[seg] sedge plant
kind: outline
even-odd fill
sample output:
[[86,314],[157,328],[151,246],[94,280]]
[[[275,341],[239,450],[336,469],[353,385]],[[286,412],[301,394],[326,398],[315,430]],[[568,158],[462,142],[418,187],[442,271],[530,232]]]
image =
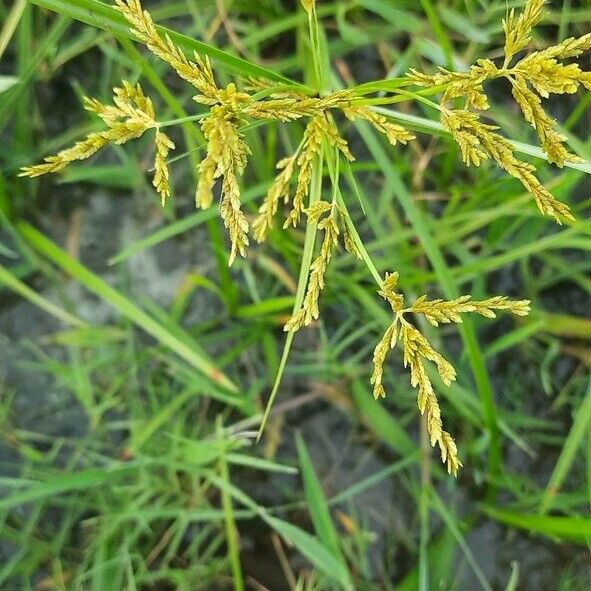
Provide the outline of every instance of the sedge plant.
[[[399,276],[396,272],[380,277],[355,227],[339,188],[339,169],[356,159],[339,127],[339,120],[362,121],[372,126],[394,146],[403,146],[416,138],[410,129],[375,106],[415,100],[437,111],[442,125],[459,147],[464,165],[477,167],[489,160],[523,185],[541,213],[560,224],[575,220],[568,205],[555,198],[537,178],[535,166],[518,158],[513,144],[485,116],[489,106],[486,83],[504,77],[526,122],[533,126],[547,160],[560,167],[582,161],[567,149],[564,138],[541,101],[551,95],[573,94],[583,88],[591,91],[591,72],[584,72],[576,62],[584,51],[591,49],[591,34],[569,39],[541,50],[529,51],[533,28],[544,18],[544,0],[528,0],[521,12],[511,8],[503,22],[505,40],[501,60],[480,59],[465,72],[440,68],[434,74],[410,70],[405,77],[390,82],[386,96],[372,97],[373,85],[327,91],[320,60],[313,61],[317,88],[285,84],[263,78],[237,79],[220,87],[209,59],[196,53],[189,57],[166,34],[162,35],[139,0],[116,0],[116,7],[125,18],[134,37],[195,89],[194,101],[206,109],[191,119],[197,121],[207,142],[205,157],[199,162],[195,204],[204,210],[213,204],[216,184],[220,187],[220,214],[230,240],[229,265],[239,256],[246,257],[251,239],[263,244],[284,211],[283,229],[305,225],[310,241],[294,313],[285,325],[289,344],[294,333],[318,319],[327,269],[336,250],[341,246],[367,265],[380,295],[391,308],[392,321],[374,349],[371,381],[376,399],[386,396],[383,380],[387,355],[397,344],[402,350],[404,365],[409,368],[411,385],[418,390],[418,410],[425,415],[431,446],[437,446],[449,473],[455,476],[462,465],[453,436],[444,429],[439,403],[426,367],[431,362],[447,386],[457,377],[453,365],[431,345],[412,316],[421,316],[432,325],[462,322],[462,315],[470,313],[492,318],[501,310],[520,317],[529,314],[529,301],[496,296],[477,302],[469,294],[451,300],[433,299],[423,296],[409,304],[397,288]],[[140,86],[124,81],[114,91],[112,105],[86,97],[83,106],[101,119],[106,127],[42,162],[22,169],[22,175],[32,177],[62,171],[69,163],[88,158],[109,144],[122,144],[150,133],[154,141],[153,184],[164,206],[172,190],[167,158],[176,145],[162,129],[171,123],[158,121],[153,103]],[[253,221],[243,212],[239,182],[247,166],[250,153],[243,131],[251,122],[278,122],[284,124],[299,120],[307,122],[296,152],[277,162],[277,175],[266,194]],[[310,24],[310,44],[317,51],[319,42],[315,0],[301,0]],[[322,199],[322,174],[325,163],[332,181],[332,198]],[[261,425],[262,431],[279,383],[279,375]],[[314,244],[317,233],[323,234],[315,255]]]

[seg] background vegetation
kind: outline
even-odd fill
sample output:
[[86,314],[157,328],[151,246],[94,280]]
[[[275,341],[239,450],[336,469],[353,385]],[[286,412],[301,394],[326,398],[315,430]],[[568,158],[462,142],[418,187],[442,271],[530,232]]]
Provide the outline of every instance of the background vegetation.
[[[532,300],[533,312],[527,319],[473,320],[466,329],[477,336],[465,349],[454,327],[426,333],[458,367],[458,384],[440,389],[446,422],[457,438],[464,467],[457,481],[447,476],[420,433],[414,393],[396,355],[390,356],[385,377],[389,398],[376,404],[368,382],[373,347],[390,319],[364,267],[339,254],[329,270],[319,323],[297,334],[279,397],[261,445],[252,444],[283,348],[282,327],[292,308],[303,241],[302,231],[273,231],[269,243],[228,269],[226,241],[215,211],[193,212],[194,172],[202,147],[194,128],[187,124],[175,141],[187,145],[188,154],[171,165],[175,193],[163,211],[146,174],[152,158],[150,141],[112,150],[57,177],[33,181],[18,178],[17,171],[98,128],[79,104],[83,94],[107,100],[120,79],[139,80],[159,105],[160,119],[182,118],[191,104],[189,88],[126,37],[125,28],[94,0],[14,2],[0,4],[0,461],[0,589],[243,589],[466,589],[583,590],[591,586],[591,379],[589,176],[584,171],[555,168],[535,160],[548,187],[573,208],[578,222],[560,227],[540,217],[518,184],[492,168],[465,169],[453,143],[433,131],[434,112],[414,108],[420,140],[403,149],[393,148],[367,127],[346,134],[356,155],[357,191],[345,195],[379,271],[400,270],[402,288],[409,296],[467,292],[478,298],[499,293]],[[412,66],[431,72],[436,65],[468,66],[478,57],[496,58],[505,8],[523,3],[491,0],[327,0],[318,7],[330,52],[332,73],[344,86],[401,74]],[[156,20],[207,44],[294,79],[306,73],[307,20],[297,1],[181,0],[146,3]],[[251,215],[275,174],[274,163],[300,141],[300,124],[257,126],[246,133],[253,156],[242,193]],[[538,47],[590,31],[591,2],[551,2],[549,15],[533,42]],[[589,160],[590,93],[548,102],[574,149]],[[531,135],[500,81],[491,113],[511,138],[529,143]],[[447,263],[443,270],[431,270],[421,246],[429,236]],[[412,200],[418,215],[409,220],[401,204]],[[251,74],[244,62],[234,61],[234,72]]]

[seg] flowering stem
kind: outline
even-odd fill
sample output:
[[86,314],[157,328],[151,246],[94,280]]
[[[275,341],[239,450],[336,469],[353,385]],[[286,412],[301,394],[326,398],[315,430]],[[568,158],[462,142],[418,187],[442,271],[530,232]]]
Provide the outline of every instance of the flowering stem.
[[[304,249],[294,304],[293,310],[293,314],[297,313],[303,304],[311,266],[317,229],[317,223],[307,223],[304,245]],[[265,428],[271,410],[278,391],[285,368],[295,333],[293,330],[287,333],[280,363],[275,381],[261,421],[257,436],[257,442],[259,441]],[[309,203],[310,207],[314,203],[320,200],[322,187],[323,152],[322,151],[313,164],[313,170]]]
[[[233,505],[231,496],[226,487],[221,489],[222,504],[224,515],[228,556],[231,567],[234,591],[244,591],[244,582],[240,560],[240,553],[238,535],[234,517]],[[218,463],[218,468],[221,479],[226,483],[230,483],[230,477],[226,457],[225,449],[220,455]],[[223,434],[222,425],[220,416],[218,416],[217,423],[217,431],[218,437],[222,440]]]
[[200,113],[193,115],[184,117],[166,121],[158,124],[161,127],[167,127],[194,121],[199,121],[203,119],[207,116],[207,113]]

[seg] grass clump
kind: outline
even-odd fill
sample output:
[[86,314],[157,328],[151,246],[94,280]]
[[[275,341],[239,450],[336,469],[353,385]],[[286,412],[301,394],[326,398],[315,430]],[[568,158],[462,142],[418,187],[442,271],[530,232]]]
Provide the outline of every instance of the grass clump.
[[[573,3],[491,2],[466,3],[443,0],[287,3],[281,2],[119,2],[120,10],[98,0],[35,0],[0,9],[0,50],[14,81],[0,75],[0,455],[0,585],[1,589],[132,590],[256,589],[325,590],[506,589],[580,591],[587,563],[591,409],[589,383],[589,230],[589,143],[586,138],[591,93],[570,94],[586,87],[589,8]],[[63,165],[58,181],[19,179],[19,172]],[[90,163],[73,157],[109,143],[113,146]],[[90,113],[73,126],[79,97]],[[56,160],[32,166],[50,153]]]

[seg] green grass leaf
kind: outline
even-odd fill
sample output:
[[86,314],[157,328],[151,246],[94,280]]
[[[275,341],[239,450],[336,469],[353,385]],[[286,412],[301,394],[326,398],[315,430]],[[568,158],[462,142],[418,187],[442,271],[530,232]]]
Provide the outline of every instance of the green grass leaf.
[[562,449],[540,503],[539,513],[544,514],[551,508],[554,499],[561,487],[572,466],[578,450],[586,439],[591,423],[591,380],[587,392],[579,408],[574,414],[574,422],[563,444]]
[[587,539],[591,536],[591,519],[580,517],[551,516],[535,515],[520,513],[504,510],[496,509],[495,507],[484,505],[481,510],[490,517],[507,525],[526,530],[532,533],[538,533],[553,538],[560,538],[579,542],[585,544]]
[[[88,289],[100,297],[160,343],[173,351],[215,384],[236,393],[239,389],[210,361],[202,354],[187,345],[185,341],[171,332],[138,307],[129,299],[109,285],[99,277],[73,258],[34,228],[22,221],[17,227],[23,238],[41,254],[52,261]],[[179,326],[178,331],[183,332]]]
[[84,326],[85,322],[56,305],[42,296],[38,294],[21,281],[8,270],[4,266],[0,265],[0,284],[4,284],[12,290],[36,306],[65,323],[75,326]]
[[365,424],[386,444],[402,456],[411,455],[417,450],[417,445],[412,440],[401,426],[399,422],[394,419],[380,402],[375,400],[366,384],[359,380],[354,380],[352,388],[352,394],[356,405]]
[[[126,21],[122,15],[110,5],[96,0],[29,0],[30,2],[39,6],[112,33],[118,35],[122,35],[133,39]],[[298,83],[290,80],[272,70],[249,62],[241,58],[232,55],[209,44],[201,42],[186,35],[181,34],[157,25],[157,29],[161,35],[168,34],[174,43],[186,51],[191,52],[195,51],[201,55],[206,55],[215,61],[218,67],[233,74],[246,77],[250,76],[266,78],[292,86],[303,87]]]
[[325,575],[330,579],[339,584],[341,589],[348,591],[353,589],[346,567],[322,544],[317,539],[298,527],[275,517],[270,516],[266,516],[265,521],[287,541],[295,546],[297,550]]
[[107,483],[112,484],[117,480],[135,472],[146,465],[145,461],[137,463],[118,464],[71,473],[60,472],[58,475],[49,477],[44,481],[39,481],[24,489],[0,499],[0,510],[10,509],[23,504],[74,491],[78,491],[97,487]]
[[296,437],[296,444],[300,466],[300,470],[304,486],[304,491],[308,507],[315,531],[322,543],[339,561],[346,569],[346,563],[339,544],[339,536],[334,526],[324,493],[317,478],[306,446],[299,432]]

